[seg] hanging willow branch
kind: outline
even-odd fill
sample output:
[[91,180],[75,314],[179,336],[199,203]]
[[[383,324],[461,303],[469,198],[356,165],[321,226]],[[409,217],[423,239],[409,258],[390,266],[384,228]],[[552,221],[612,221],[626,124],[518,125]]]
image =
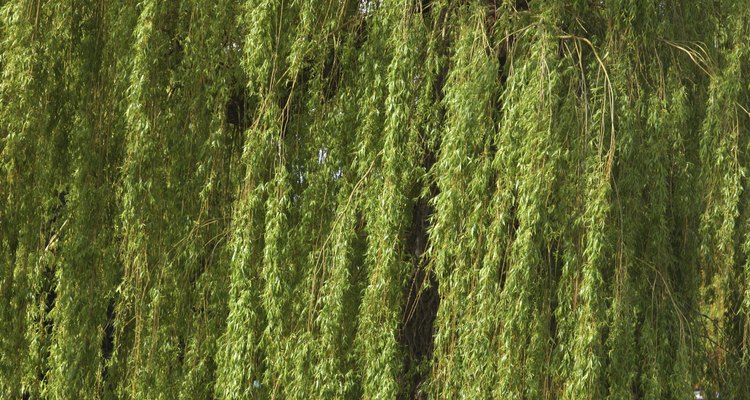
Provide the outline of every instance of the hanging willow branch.
[[204,0],[4,0],[0,8],[0,398],[437,399],[683,399],[698,385],[708,398],[750,399],[750,214],[747,169],[750,161],[749,8],[741,1],[609,1]]

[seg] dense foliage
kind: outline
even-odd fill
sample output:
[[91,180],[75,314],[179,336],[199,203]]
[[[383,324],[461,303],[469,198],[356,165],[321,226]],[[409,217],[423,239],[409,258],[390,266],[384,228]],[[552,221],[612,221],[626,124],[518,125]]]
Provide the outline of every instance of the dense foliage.
[[0,398],[63,399],[336,399],[688,399],[695,383],[726,399],[750,399],[750,195],[747,171],[750,161],[750,3],[738,0],[498,0],[494,1],[412,0],[0,0]]

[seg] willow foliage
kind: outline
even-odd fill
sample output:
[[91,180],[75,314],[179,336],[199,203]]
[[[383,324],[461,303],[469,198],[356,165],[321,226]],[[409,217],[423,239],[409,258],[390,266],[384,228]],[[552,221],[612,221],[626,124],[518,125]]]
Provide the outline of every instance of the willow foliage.
[[9,0],[0,2],[0,393],[2,399],[249,399],[458,399],[686,399],[698,383],[710,398],[750,399],[750,214],[747,173],[750,157],[750,9],[744,1],[675,1],[222,0]]

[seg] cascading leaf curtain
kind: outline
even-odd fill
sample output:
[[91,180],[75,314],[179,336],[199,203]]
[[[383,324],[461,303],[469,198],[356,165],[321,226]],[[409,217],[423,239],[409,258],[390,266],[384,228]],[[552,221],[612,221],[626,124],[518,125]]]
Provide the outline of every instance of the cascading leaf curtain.
[[750,153],[750,5],[746,1],[488,0],[1,0],[0,9],[0,399],[688,399],[697,384],[708,398],[750,399],[750,196],[747,177]]

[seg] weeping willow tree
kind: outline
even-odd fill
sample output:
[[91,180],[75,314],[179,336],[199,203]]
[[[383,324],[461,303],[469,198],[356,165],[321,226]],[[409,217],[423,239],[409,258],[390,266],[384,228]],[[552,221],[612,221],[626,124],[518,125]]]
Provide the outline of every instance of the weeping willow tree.
[[750,194],[746,177],[750,158],[750,11],[747,1],[530,0],[526,1],[366,0],[0,0],[0,397],[7,399],[608,399],[688,399],[697,383],[711,398],[750,399]]

